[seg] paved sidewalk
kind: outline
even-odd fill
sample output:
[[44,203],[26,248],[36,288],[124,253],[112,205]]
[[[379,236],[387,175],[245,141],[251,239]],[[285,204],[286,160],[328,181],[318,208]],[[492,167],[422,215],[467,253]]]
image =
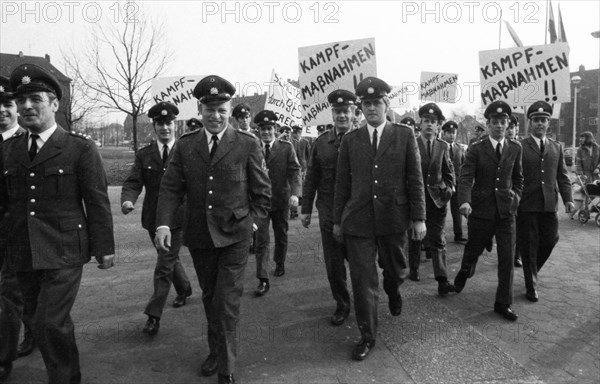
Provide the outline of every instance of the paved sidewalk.
[[[377,345],[367,360],[358,363],[350,359],[351,350],[360,337],[353,313],[341,327],[331,327],[328,320],[334,309],[323,263],[317,217],[309,230],[302,228],[299,220],[290,221],[290,243],[285,276],[271,279],[271,291],[263,298],[254,298],[252,293],[256,285],[254,255],[249,258],[239,331],[240,342],[237,378],[242,383],[597,383],[600,377],[600,230],[592,221],[582,225],[561,213],[559,221],[561,240],[540,275],[539,289],[540,301],[534,304],[526,300],[522,270],[516,269],[514,282],[515,300],[513,308],[519,315],[517,323],[508,322],[493,312],[496,283],[496,250],[482,256],[475,277],[469,280],[462,294],[439,298],[430,261],[421,264],[421,282],[406,281],[401,288],[404,300],[403,314],[398,317],[390,317],[385,293],[381,290],[379,309],[379,331]],[[146,317],[142,312],[151,293],[155,254],[140,223],[141,204],[131,215],[123,216],[118,207],[119,188],[111,188],[117,248],[117,267],[108,271],[98,270],[93,263],[86,266],[80,292],[73,311],[84,383],[216,383],[216,377],[204,378],[196,373],[208,351],[200,288],[196,282],[188,305],[179,309],[172,308],[173,290],[162,318],[160,332],[153,338],[141,333]],[[46,383],[45,370],[39,351],[17,361],[9,383]],[[451,280],[459,268],[463,246],[452,242],[452,233],[447,234]],[[195,277],[189,253],[184,249],[182,261],[190,277]]]

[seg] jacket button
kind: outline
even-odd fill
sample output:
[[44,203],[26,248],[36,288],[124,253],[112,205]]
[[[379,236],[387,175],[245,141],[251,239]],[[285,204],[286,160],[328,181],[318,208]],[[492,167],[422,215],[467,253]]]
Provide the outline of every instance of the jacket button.
[[59,173],[62,174],[65,172],[61,169],[59,169]]
[[31,172],[33,173],[29,173],[31,174],[28,176],[33,177],[35,176],[35,173]]
[[213,180],[213,176],[211,176],[210,175],[209,180]]
[[495,188],[496,192],[498,189],[499,188]]
[[209,204],[208,209],[212,209],[212,205],[210,205]]
[[30,201],[31,203],[35,203],[37,201],[35,199],[31,199]]
[[377,199],[377,195],[374,195],[374,199]]
[[378,165],[376,165],[373,167],[378,168]]
[[211,190],[207,192],[210,194],[213,194],[213,191]]
[[80,224],[78,224],[78,228],[82,228],[82,225]]
[[35,190],[36,189],[35,185],[33,185],[29,188],[32,190]]
[[378,182],[379,181],[375,180],[374,183],[377,184]]
[[30,216],[35,216],[35,212],[33,211],[31,211],[30,214]]

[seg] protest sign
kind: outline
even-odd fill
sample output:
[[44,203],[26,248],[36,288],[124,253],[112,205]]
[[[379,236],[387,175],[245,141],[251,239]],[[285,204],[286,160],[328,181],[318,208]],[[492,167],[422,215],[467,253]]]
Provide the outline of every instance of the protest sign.
[[449,73],[425,72],[421,72],[420,85],[420,100],[425,101],[456,103],[457,87],[457,83],[458,75]]
[[332,118],[329,104],[327,100],[327,95],[337,89],[345,89],[353,92],[356,86],[363,78],[376,75],[376,55],[374,38],[335,42],[319,45],[299,48],[299,68],[300,96],[303,108],[303,124],[309,126],[331,123]]
[[390,108],[410,108],[409,95],[416,94],[412,91],[416,88],[415,87],[414,83],[408,83],[401,86],[391,86],[391,91],[388,96],[390,103]]
[[152,97],[152,105],[164,101],[170,102],[177,106],[179,110],[179,114],[176,120],[186,120],[194,117],[198,119],[199,115],[197,99],[193,95],[193,90],[196,85],[204,76],[176,76],[174,77],[167,77],[157,78],[152,81],[151,91]]
[[485,51],[479,52],[479,65],[481,92],[481,103],[485,107],[495,100],[503,100],[513,107],[520,106],[527,106],[538,100],[543,100],[551,103],[570,102],[569,47],[567,43],[557,43],[553,44]]
[[279,124],[289,126],[297,125],[302,126],[302,105],[299,98],[299,89],[284,78],[273,69],[269,85],[264,109],[273,111],[278,117]]

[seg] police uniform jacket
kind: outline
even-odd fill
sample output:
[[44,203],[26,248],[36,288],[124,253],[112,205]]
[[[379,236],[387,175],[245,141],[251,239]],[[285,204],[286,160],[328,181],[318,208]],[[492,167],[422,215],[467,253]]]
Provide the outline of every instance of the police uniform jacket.
[[449,201],[456,184],[454,172],[454,168],[449,156],[449,145],[444,141],[437,138],[432,138],[431,153],[431,158],[428,154],[424,138],[420,137],[417,141],[421,159],[421,168],[427,190],[427,192],[433,201],[442,206]]
[[187,193],[187,206],[183,222],[184,244],[190,248],[225,247],[252,237],[252,216],[266,217],[270,206],[271,188],[263,156],[258,139],[249,133],[239,131],[228,125],[211,160],[204,128],[182,135],[174,147],[172,158],[162,179],[159,195],[156,226],[171,226],[175,224],[177,210]]
[[419,153],[413,131],[408,126],[387,122],[382,133],[377,153],[373,154],[367,125],[346,134],[342,141],[337,165],[334,205],[334,224],[341,224],[343,233],[349,235],[363,237],[383,236],[406,231],[413,220],[425,220],[425,197]]
[[[5,258],[7,241],[9,228],[8,224],[8,220],[3,220],[4,216],[0,211],[0,269],[2,268],[3,262]],[[14,135],[20,135],[26,133],[26,130],[20,127],[15,131]],[[0,143],[0,147],[1,145],[3,143]]]
[[[152,141],[149,145],[137,151],[134,164],[132,167],[129,175],[123,184],[121,195],[121,204],[126,201],[131,201],[134,205],[143,188],[146,190],[141,217],[143,228],[149,231],[155,231],[156,227],[155,222],[160,184],[161,180],[166,169],[166,165],[163,167],[162,153],[160,152],[156,141]],[[179,207],[172,228],[180,228],[182,223],[184,204]],[[174,150],[174,145],[169,153],[169,161],[173,154]]]
[[[465,151],[463,147],[459,144],[455,142],[453,145],[452,151],[451,160],[453,164],[454,171],[456,184],[458,184],[458,180],[460,175],[460,169],[465,159]],[[450,143],[449,145],[449,153],[450,151]]]
[[563,156],[562,145],[556,141],[547,138],[545,144],[544,153],[542,157],[538,144],[531,136],[520,141],[524,152],[522,158],[524,182],[523,195],[519,207],[519,211],[528,212],[556,212],[558,204],[558,194],[560,193],[563,202],[572,202],[571,187],[570,180]]
[[114,254],[113,223],[107,191],[107,182],[101,158],[94,142],[80,135],[66,132],[59,125],[31,162],[28,155],[28,134],[16,135],[4,142],[0,154],[0,165],[3,173],[0,179],[0,206],[8,211],[9,234],[7,248],[7,260],[16,271],[48,269],[59,269],[80,266],[90,260],[90,256],[101,256]]
[[303,186],[302,214],[311,214],[316,193],[316,206],[319,212],[320,219],[325,220],[333,220],[333,212],[336,170],[339,150],[341,142],[335,133],[334,128],[319,136],[313,143],[307,171]]
[[268,173],[272,188],[271,207],[271,211],[286,209],[289,207],[289,200],[291,195],[301,196],[302,192],[302,183],[300,173],[300,166],[292,143],[288,141],[276,139],[271,143],[270,154],[266,162]]
[[497,158],[495,149],[488,138],[471,145],[466,154],[465,161],[462,166],[458,186],[458,202],[459,206],[466,202],[470,203],[472,210],[471,216],[482,219],[493,220],[497,211],[502,219],[516,214],[523,188],[523,178],[521,162],[522,154],[521,146],[518,142],[505,138],[500,161]]
[[293,139],[292,140],[297,157],[302,171],[304,172],[306,171],[310,155],[310,143],[305,138],[300,138],[299,140]]

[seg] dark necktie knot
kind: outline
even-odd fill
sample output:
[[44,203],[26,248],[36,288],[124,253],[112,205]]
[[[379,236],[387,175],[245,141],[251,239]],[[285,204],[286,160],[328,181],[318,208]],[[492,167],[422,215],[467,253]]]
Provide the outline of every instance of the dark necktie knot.
[[31,140],[31,144],[29,150],[29,155],[30,161],[33,161],[37,153],[38,149],[37,140],[39,137],[39,135],[35,134],[31,134],[30,136]]
[[168,159],[168,145],[166,144],[163,145],[162,158],[163,166],[167,163]]
[[217,149],[218,145],[218,136],[216,135],[212,135],[212,139],[211,139],[213,143],[212,146],[210,153],[210,154],[211,159],[214,155]]
[[500,160],[501,156],[501,145],[499,141],[496,146],[496,155],[498,160]]
[[372,142],[373,154],[375,155],[377,152],[377,148],[378,134],[377,129],[374,129],[372,138]]
[[454,157],[453,152],[453,144],[450,144],[449,153],[450,153],[450,157],[452,158]]

